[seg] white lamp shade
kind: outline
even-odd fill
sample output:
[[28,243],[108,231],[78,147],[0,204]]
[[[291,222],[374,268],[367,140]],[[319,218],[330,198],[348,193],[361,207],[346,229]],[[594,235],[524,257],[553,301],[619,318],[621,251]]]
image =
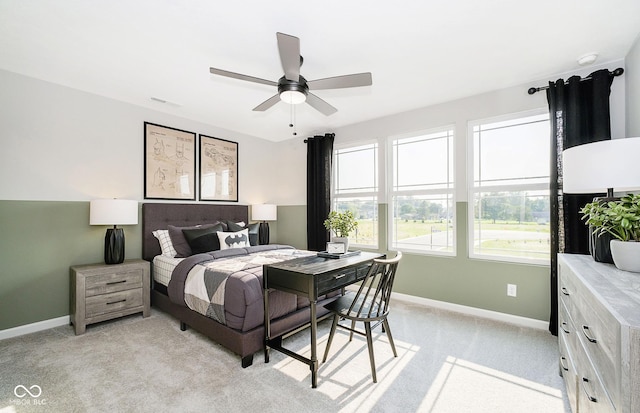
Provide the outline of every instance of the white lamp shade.
[[277,221],[277,206],[273,204],[258,204],[256,205],[252,205],[252,220],[257,221]]
[[640,137],[607,140],[576,146],[563,151],[563,193],[593,193],[606,192],[610,187],[619,192],[626,191],[632,191],[640,189],[640,169],[637,165],[640,158]]
[[134,225],[138,224],[138,202],[135,200],[111,199],[99,199],[90,201],[90,225]]

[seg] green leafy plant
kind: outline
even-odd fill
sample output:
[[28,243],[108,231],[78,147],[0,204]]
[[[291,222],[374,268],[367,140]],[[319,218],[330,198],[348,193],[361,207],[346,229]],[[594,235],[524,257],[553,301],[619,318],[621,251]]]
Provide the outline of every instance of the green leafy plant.
[[580,211],[583,215],[582,219],[589,225],[593,227],[599,236],[607,232],[617,239],[624,241],[640,241],[640,194],[628,194],[619,200],[606,202],[600,201],[596,201],[586,204]]
[[328,216],[328,218],[324,221],[324,225],[326,229],[335,233],[337,237],[348,237],[350,232],[357,228],[358,224],[352,211],[348,210],[342,213],[331,211]]

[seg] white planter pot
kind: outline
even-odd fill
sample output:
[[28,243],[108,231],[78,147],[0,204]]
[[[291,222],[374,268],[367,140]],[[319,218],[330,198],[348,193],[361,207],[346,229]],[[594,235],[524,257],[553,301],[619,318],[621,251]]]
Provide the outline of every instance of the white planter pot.
[[622,241],[615,239],[610,241],[611,252],[615,266],[621,270],[640,273],[640,242],[630,241]]
[[345,252],[348,251],[349,243],[349,238],[347,237],[332,237],[331,241],[333,242],[340,243],[344,243],[345,245]]

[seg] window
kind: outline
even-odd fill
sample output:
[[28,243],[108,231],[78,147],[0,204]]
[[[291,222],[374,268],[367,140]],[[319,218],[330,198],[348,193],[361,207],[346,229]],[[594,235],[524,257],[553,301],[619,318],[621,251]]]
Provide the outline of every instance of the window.
[[519,116],[480,122],[472,124],[472,142],[473,178],[470,182],[469,206],[470,222],[469,250],[472,257],[522,262],[533,261],[548,261],[550,256],[549,174],[550,130],[548,113],[529,116]]
[[389,228],[389,248],[407,251],[451,255],[455,254],[455,217],[453,159],[453,127],[391,139],[390,183]]
[[378,143],[334,150],[334,167],[333,210],[340,212],[351,210],[357,218],[358,224],[357,230],[349,236],[350,245],[356,245],[366,247],[377,248],[378,240]]

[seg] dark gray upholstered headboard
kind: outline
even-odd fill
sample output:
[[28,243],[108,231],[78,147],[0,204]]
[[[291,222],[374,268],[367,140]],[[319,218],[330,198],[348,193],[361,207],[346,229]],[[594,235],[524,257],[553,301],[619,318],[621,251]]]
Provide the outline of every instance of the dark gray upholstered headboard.
[[158,229],[167,229],[168,224],[181,227],[230,220],[236,222],[242,221],[248,224],[248,206],[244,205],[177,204],[161,203],[143,203],[142,209],[143,250],[142,255],[143,259],[150,261],[157,255],[161,253],[160,246],[158,240],[153,236],[152,232]]

